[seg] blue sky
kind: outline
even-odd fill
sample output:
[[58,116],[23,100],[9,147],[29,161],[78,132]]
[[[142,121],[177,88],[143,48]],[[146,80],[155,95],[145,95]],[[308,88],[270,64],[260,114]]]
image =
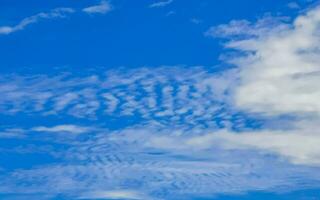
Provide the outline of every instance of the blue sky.
[[100,199],[137,200],[280,199],[320,199],[320,134],[318,130],[320,119],[320,92],[319,88],[320,56],[320,8],[317,0],[281,1],[228,0],[222,1],[198,0],[142,0],[138,1],[122,0],[102,1],[90,0],[74,1],[2,0],[0,4],[0,160],[0,199]]

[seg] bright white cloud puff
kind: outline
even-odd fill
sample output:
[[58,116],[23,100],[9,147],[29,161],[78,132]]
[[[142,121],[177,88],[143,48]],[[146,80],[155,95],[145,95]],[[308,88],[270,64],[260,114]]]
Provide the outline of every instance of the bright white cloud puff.
[[[228,61],[237,67],[238,73],[238,84],[232,88],[232,105],[238,109],[251,113],[255,113],[269,118],[287,115],[295,116],[291,123],[291,129],[284,131],[264,130],[259,133],[228,134],[220,136],[229,143],[228,148],[245,147],[270,151],[275,152],[288,158],[295,163],[310,165],[320,165],[320,151],[316,144],[320,144],[320,133],[318,129],[320,114],[320,53],[319,49],[320,43],[319,37],[320,23],[320,7],[317,7],[297,17],[292,23],[286,23],[277,19],[270,23],[271,18],[267,18],[268,24],[265,19],[259,20],[256,24],[245,21],[233,21],[229,24],[211,28],[206,34],[214,36],[228,37],[232,41],[225,43],[227,48],[239,51],[243,56],[232,57]],[[304,125],[306,121],[309,121],[308,125]]]

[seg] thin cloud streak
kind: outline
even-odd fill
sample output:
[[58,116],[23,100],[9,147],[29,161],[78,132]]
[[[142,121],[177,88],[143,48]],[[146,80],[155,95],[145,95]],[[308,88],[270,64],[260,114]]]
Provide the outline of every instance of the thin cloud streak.
[[112,9],[112,7],[110,3],[106,1],[101,1],[100,4],[92,6],[87,7],[81,10],[84,12],[90,14],[105,14],[111,11]]
[[150,8],[158,8],[167,6],[173,2],[173,0],[166,0],[168,1],[163,1],[152,3],[154,4],[149,5]]
[[25,18],[16,25],[14,26],[1,26],[0,29],[0,34],[7,35],[15,32],[20,31],[24,29],[28,26],[32,24],[38,23],[41,19],[46,19],[63,18],[67,16],[67,14],[70,14],[75,12],[75,10],[71,8],[57,8],[55,9],[54,9],[49,12],[42,12],[38,14],[34,15],[30,17]]
[[56,125],[58,126],[49,127],[41,126],[32,128],[33,131],[42,132],[62,133],[68,133],[79,134],[87,132],[91,129],[90,128],[81,126],[71,125]]
[[[18,31],[24,30],[24,29],[32,24],[35,24],[41,21],[41,20],[45,20],[59,18],[64,18],[68,16],[68,15],[76,12],[76,9],[72,8],[67,8],[61,7],[63,8],[55,8],[48,12],[42,12],[32,16],[28,17],[27,17],[22,20],[17,24],[13,26],[0,26],[0,35],[8,35]],[[82,11],[88,14],[104,14],[109,12],[113,9],[112,8],[111,4],[106,1],[101,1],[101,3],[97,5],[87,7],[82,9]]]

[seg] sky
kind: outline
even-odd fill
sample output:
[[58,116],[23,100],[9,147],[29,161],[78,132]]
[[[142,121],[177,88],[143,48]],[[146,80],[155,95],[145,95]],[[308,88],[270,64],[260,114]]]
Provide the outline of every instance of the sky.
[[320,25],[320,2],[316,0],[226,0],[222,1],[204,0],[81,0],[77,1],[65,0],[44,1],[36,0],[1,0],[0,8],[0,200],[42,199],[47,200],[216,200],[315,200],[320,199]]

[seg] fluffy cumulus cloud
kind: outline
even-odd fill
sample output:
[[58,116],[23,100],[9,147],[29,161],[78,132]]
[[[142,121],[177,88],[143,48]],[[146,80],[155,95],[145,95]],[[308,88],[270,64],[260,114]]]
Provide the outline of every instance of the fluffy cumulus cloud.
[[278,115],[291,113],[296,114],[320,114],[320,88],[318,86],[320,82],[320,59],[319,46],[320,42],[319,38],[320,20],[319,7],[299,17],[291,24],[275,24],[270,27],[268,23],[264,24],[252,25],[245,21],[231,22],[229,30],[228,25],[218,27],[217,32],[229,36],[242,36],[246,39],[237,39],[227,43],[227,47],[237,50],[245,54],[245,56],[235,58],[231,61],[240,68],[240,83],[239,87],[235,88],[235,103],[238,107],[248,111],[257,112],[270,115]]
[[[270,118],[275,118],[283,116],[292,116],[290,130],[281,131],[265,130],[259,132],[235,134],[222,134],[218,137],[228,143],[228,148],[252,148],[277,153],[288,158],[295,163],[310,165],[320,165],[320,152],[317,146],[320,142],[320,132],[318,131],[320,111],[320,69],[320,55],[319,51],[320,41],[320,7],[311,10],[293,20],[291,24],[276,20],[272,23],[264,23],[265,19],[259,20],[256,24],[245,21],[233,21],[229,24],[211,28],[206,34],[209,35],[226,37],[232,40],[226,43],[226,47],[237,51],[242,54],[228,60],[238,68],[237,86],[232,88],[232,106],[249,113],[255,113]],[[308,125],[298,126],[305,122],[309,120]]]

